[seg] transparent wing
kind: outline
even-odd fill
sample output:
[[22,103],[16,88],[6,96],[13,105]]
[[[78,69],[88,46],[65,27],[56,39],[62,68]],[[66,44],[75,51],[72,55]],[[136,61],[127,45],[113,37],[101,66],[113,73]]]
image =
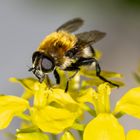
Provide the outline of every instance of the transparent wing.
[[94,31],[85,32],[77,34],[76,35],[79,40],[80,41],[85,43],[86,44],[90,44],[91,45],[95,43],[105,37],[106,33],[105,32],[101,32],[96,30],[92,30]]
[[85,32],[77,34],[76,35],[78,39],[78,40],[74,47],[69,50],[65,53],[65,55],[70,57],[71,58],[75,58],[86,57],[86,58],[90,57],[95,56],[95,52],[91,45],[102,39],[106,34],[106,33],[95,30],[93,31]]
[[77,30],[83,25],[84,21],[80,18],[75,18],[73,19],[68,21],[59,27],[56,31],[62,30],[70,32],[73,32]]

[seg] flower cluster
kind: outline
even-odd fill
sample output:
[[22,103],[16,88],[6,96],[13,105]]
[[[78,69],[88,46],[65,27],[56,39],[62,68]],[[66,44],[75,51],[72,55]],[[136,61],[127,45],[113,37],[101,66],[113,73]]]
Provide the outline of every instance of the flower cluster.
[[[126,114],[134,117],[140,119],[140,87],[134,88],[125,93],[123,97],[117,102],[113,112],[110,108],[110,99],[111,91],[114,87],[104,82],[97,77],[95,71],[91,70],[87,70],[84,68],[71,80],[69,90],[67,93],[64,92],[66,80],[67,80],[66,76],[64,72],[59,70],[59,73],[62,79],[60,85],[53,85],[50,87],[47,86],[46,82],[40,83],[34,78],[30,78],[20,79],[12,78],[9,80],[13,82],[20,83],[24,87],[24,91],[21,97],[14,96],[1,94],[0,97],[0,129],[4,129],[8,127],[14,117],[18,117],[22,120],[20,128],[17,129],[16,138],[18,140],[50,140],[50,136],[55,136],[61,133],[60,140],[77,140],[71,130],[71,129],[75,129],[80,135],[83,140],[140,140],[140,130],[131,130],[126,134],[123,127],[119,122],[118,119]],[[121,75],[117,73],[111,72],[102,71],[102,75],[107,78],[121,78]],[[84,112],[88,112],[92,117],[87,124],[83,123],[84,117]],[[122,87],[123,83],[119,81],[113,81]],[[80,78],[83,76],[86,78],[81,82]],[[95,88],[91,88],[94,86]],[[68,74],[71,75],[71,73]]]

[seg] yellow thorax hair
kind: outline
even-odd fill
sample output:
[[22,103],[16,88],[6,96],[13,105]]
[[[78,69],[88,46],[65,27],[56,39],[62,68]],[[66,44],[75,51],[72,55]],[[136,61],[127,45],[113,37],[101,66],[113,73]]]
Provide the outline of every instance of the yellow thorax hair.
[[44,50],[49,47],[49,48],[58,45],[56,44],[60,44],[66,47],[64,48],[67,50],[73,47],[75,44],[77,40],[76,36],[65,31],[57,31],[59,32],[54,32],[47,36],[45,38],[40,44],[38,48],[38,50],[46,51]]

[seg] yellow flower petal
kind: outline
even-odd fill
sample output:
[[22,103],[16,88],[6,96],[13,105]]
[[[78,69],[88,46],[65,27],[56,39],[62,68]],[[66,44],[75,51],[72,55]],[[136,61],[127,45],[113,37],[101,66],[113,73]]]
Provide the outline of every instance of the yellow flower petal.
[[43,89],[43,86],[41,87],[36,91],[35,90],[34,97],[34,106],[39,107],[43,107],[47,104],[48,100],[47,102],[49,96],[50,90],[46,89],[45,90],[45,86]]
[[65,129],[73,125],[74,122],[77,117],[76,113],[71,112],[65,109],[53,107],[51,106],[47,106],[41,109],[33,108],[32,108],[31,112],[33,123],[39,127],[42,131],[57,134],[61,132]]
[[101,84],[98,88],[97,92],[91,88],[86,89],[81,91],[77,97],[76,98],[77,101],[81,103],[88,102],[89,102],[93,105],[95,110],[96,110],[96,114],[102,113],[104,112],[108,112],[109,114],[110,110],[110,99],[111,89],[109,85],[107,84],[109,83],[103,83],[105,84]]
[[128,131],[126,138],[126,140],[140,140],[140,130],[132,130]]
[[76,140],[72,134],[73,133],[71,133],[67,131],[62,135],[63,136],[59,139],[62,140]]
[[49,137],[47,135],[40,132],[33,132],[31,133],[20,133],[15,136],[17,136],[17,140],[49,140]]
[[55,134],[62,132],[65,129],[73,125],[74,121],[82,114],[83,110],[81,109],[79,104],[75,101],[73,99],[70,95],[65,93],[64,90],[58,89],[49,89],[39,92],[38,91],[35,95],[34,107],[31,110],[31,116],[34,124],[36,125],[42,130],[46,132],[56,133]]
[[12,77],[9,79],[11,82],[18,83],[22,84],[25,88],[31,89],[35,88],[33,86],[36,81],[37,83],[37,80],[33,78],[29,77],[30,78],[18,79],[14,77]]
[[27,100],[25,100],[21,98],[13,96],[0,96],[0,129],[3,129],[7,127],[11,121],[13,117],[19,114],[20,114],[27,109],[29,105]]
[[9,79],[10,81],[15,83],[19,83],[23,86],[25,90],[22,96],[22,98],[27,99],[31,98],[36,92],[38,92],[45,91],[47,87],[47,86],[45,82],[41,83],[37,80],[33,78],[32,78],[28,77],[30,78],[19,79],[15,78],[11,78]]
[[8,127],[8,126],[11,121],[13,117],[13,113],[10,111],[6,111],[8,110],[4,111],[3,110],[1,111],[0,109],[0,129],[4,129],[4,128]]
[[19,83],[23,86],[25,90],[22,96],[24,99],[28,99],[34,95],[34,93],[32,92],[35,88],[35,83],[38,82],[36,79],[32,78],[28,77],[30,78],[18,79],[14,77],[13,77],[9,79],[10,81],[15,83]]
[[74,95],[76,94],[72,95],[75,96],[74,99],[79,102],[82,103],[89,102],[93,104],[94,105],[96,104],[94,102],[97,98],[96,94],[97,94],[93,88],[89,88],[87,89],[86,89],[82,91],[79,93],[77,94],[79,95]]
[[[71,94],[67,94],[63,91],[65,90],[59,89],[52,89],[52,93],[48,96],[50,104],[55,103],[61,107],[70,111],[73,112],[77,113],[77,115],[81,115],[82,111],[79,104],[69,95]],[[55,108],[55,105],[54,106]]]
[[83,139],[84,140],[125,140],[125,136],[123,127],[121,126],[115,117],[111,114],[103,113],[105,114],[100,114],[94,119],[89,122],[86,127],[84,132]]
[[116,106],[115,109],[114,113],[116,114],[120,112],[128,114],[133,116],[134,117],[140,118],[140,87],[136,88],[134,88],[130,90],[118,101]]

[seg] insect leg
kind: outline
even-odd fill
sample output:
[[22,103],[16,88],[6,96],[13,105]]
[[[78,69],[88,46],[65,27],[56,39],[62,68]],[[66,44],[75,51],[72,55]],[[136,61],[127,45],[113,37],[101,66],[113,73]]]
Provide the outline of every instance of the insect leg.
[[31,68],[28,70],[29,72],[32,71],[35,76],[36,76],[40,83],[42,83],[43,82],[45,78],[45,74],[43,74],[41,75],[36,68]]
[[68,90],[69,85],[69,81],[77,74],[80,69],[80,68],[72,66],[68,67],[64,70],[67,71],[75,71],[75,73],[71,76],[68,78],[66,85],[65,92],[69,91]]
[[58,84],[60,84],[60,77],[56,69],[55,69],[53,73],[54,73],[54,76],[56,80],[57,85]]
[[51,86],[51,82],[48,75],[47,74],[45,75],[46,83],[49,89]]
[[96,64],[96,73],[97,77],[98,77],[102,80],[111,84],[112,85],[113,85],[117,87],[118,87],[120,86],[112,82],[100,75],[101,71],[101,69],[99,64],[96,60],[95,62]]
[[95,63],[96,71],[96,76],[100,78],[102,80],[111,84],[112,85],[117,86],[115,87],[119,87],[120,86],[116,84],[103,77],[101,74],[101,70],[100,66],[98,62],[95,58],[81,58],[74,64],[77,65],[79,68],[79,66],[88,65],[92,65],[90,64]]

